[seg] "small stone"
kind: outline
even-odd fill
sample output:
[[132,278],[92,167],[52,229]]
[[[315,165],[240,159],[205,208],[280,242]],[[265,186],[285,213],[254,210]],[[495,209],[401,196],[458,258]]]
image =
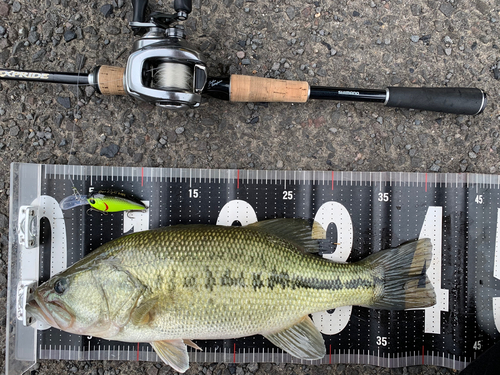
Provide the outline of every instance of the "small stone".
[[64,38],[66,42],[68,42],[76,38],[76,33],[72,30],[66,30],[64,33]]
[[237,56],[239,59],[243,59],[245,56],[245,52],[243,51],[239,51],[237,52]]
[[10,9],[8,5],[7,4],[2,2],[1,4],[0,2],[0,17],[4,17],[8,16],[8,14]]
[[60,127],[64,118],[64,117],[61,113],[57,113],[54,119],[54,123],[55,123],[57,127]]
[[476,153],[478,153],[480,151],[481,147],[480,145],[477,145],[473,147],[473,151]]
[[422,10],[422,9],[421,5],[417,4],[412,4],[411,7],[411,12],[413,16],[419,16]]
[[119,151],[119,146],[113,143],[106,147],[103,147],[100,152],[100,156],[104,156],[108,158],[112,158],[116,156],[116,155]]
[[35,44],[39,39],[39,34],[35,31],[30,31],[28,35],[28,40],[31,44]]
[[278,160],[277,165],[276,163],[277,168],[282,168],[284,166],[284,162],[282,160]]
[[175,133],[180,135],[181,134],[185,131],[184,127],[179,127],[175,129]]
[[445,50],[445,54],[449,56],[450,54],[451,56],[452,50],[451,48],[450,48],[446,48]]
[[86,86],[85,89],[86,98],[87,97],[91,97],[95,92],[95,91],[94,87],[90,86]]
[[440,170],[440,166],[435,163],[433,163],[429,169],[430,169],[430,171],[434,172],[438,172]]
[[274,63],[271,69],[274,71],[276,71],[280,69],[280,64],[281,63],[278,62]]
[[470,153],[468,154],[471,159],[473,159],[477,158],[477,154],[473,151],[470,151],[472,152],[468,152]]
[[71,102],[69,97],[59,97],[59,95],[56,99],[57,102],[62,106],[67,109],[70,109],[71,107]]
[[412,35],[411,38],[410,38],[413,43],[417,43],[420,39],[418,35]]
[[244,58],[241,63],[244,65],[250,65],[251,63],[250,59],[246,58]]
[[64,137],[59,144],[59,147],[63,147],[67,145],[67,141]]
[[41,161],[45,161],[51,158],[53,154],[47,151],[40,151],[40,152],[37,157],[38,160]]
[[143,157],[143,153],[135,153],[133,157],[133,162],[136,163],[140,163],[142,161]]
[[110,26],[106,26],[105,29],[106,33],[112,35],[119,35],[121,32],[121,30],[115,26],[109,25]]
[[32,56],[32,61],[37,62],[37,61],[41,61],[42,59],[45,55],[46,54],[46,50],[43,48],[42,48]]
[[251,362],[253,363],[249,363],[247,367],[248,371],[252,372],[253,373],[257,371],[258,369],[258,363],[256,362]]
[[106,18],[110,17],[113,13],[113,6],[110,4],[106,4],[102,6],[101,5],[100,11],[104,16]]
[[455,8],[448,2],[443,2],[439,8],[439,9],[446,17],[450,17],[455,11]]
[[17,136],[19,134],[20,130],[19,126],[16,125],[12,127],[9,130],[9,134],[12,136]]
[[19,1],[14,1],[13,5],[12,6],[12,12],[14,13],[18,13],[21,9],[21,5]]
[[295,8],[292,6],[288,6],[286,9],[286,13],[289,19],[292,20],[295,18]]
[[500,70],[497,66],[493,69],[493,73],[494,79],[499,80],[500,80]]
[[352,15],[354,16],[352,17],[359,17],[360,15],[361,14],[357,11],[353,11]]

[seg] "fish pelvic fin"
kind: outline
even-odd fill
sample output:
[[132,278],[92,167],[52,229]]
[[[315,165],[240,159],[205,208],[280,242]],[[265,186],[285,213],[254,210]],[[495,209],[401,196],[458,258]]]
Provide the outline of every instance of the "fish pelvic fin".
[[317,360],[323,358],[326,353],[326,349],[323,337],[308,315],[306,316],[297,323],[285,329],[276,332],[263,334],[267,339],[277,346],[284,350],[291,355],[298,358],[308,360]]
[[372,269],[372,273],[376,281],[375,293],[373,303],[365,307],[393,310],[398,310],[429,307],[436,303],[436,296],[432,284],[426,274],[427,270],[430,266],[432,255],[432,245],[430,239],[426,238],[401,245],[397,248],[378,252],[366,258],[363,262],[370,263],[369,267]]
[[187,351],[187,347],[182,339],[173,340],[155,341],[150,343],[158,355],[164,362],[172,367],[176,371],[183,373],[187,371],[189,367],[189,359]]

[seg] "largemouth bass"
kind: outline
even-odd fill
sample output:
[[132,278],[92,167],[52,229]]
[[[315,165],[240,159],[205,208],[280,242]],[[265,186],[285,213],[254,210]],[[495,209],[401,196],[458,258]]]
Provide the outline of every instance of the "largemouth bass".
[[435,292],[424,272],[431,262],[431,242],[427,239],[412,242],[393,249],[378,252],[356,263],[344,264],[331,262],[312,253],[318,251],[318,241],[312,239],[307,221],[299,219],[278,219],[259,222],[242,228],[204,225],[180,225],[131,234],[107,243],[37,288],[27,306],[28,313],[52,326],[68,332],[128,342],[149,342],[162,360],[181,373],[190,368],[186,344],[198,348],[192,339],[226,339],[261,334],[277,346],[298,358],[313,360],[322,358],[325,354],[324,339],[308,315],[346,305],[355,305],[384,309],[400,309],[426,307],[435,304]]

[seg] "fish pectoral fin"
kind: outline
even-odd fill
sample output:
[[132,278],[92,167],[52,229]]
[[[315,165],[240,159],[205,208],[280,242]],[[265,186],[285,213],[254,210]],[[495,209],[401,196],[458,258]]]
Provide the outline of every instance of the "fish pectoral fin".
[[184,339],[183,341],[186,345],[191,347],[197,350],[203,351],[204,350],[200,348],[197,344],[192,341],[188,339]]
[[189,359],[187,351],[187,347],[182,339],[177,339],[175,340],[170,340],[158,341],[150,342],[155,351],[158,355],[165,363],[169,365],[175,370],[183,374],[189,367]]
[[142,303],[134,309],[131,315],[131,320],[134,325],[138,326],[147,324],[154,318],[155,312],[156,307],[158,303],[158,298],[153,298]]
[[321,334],[312,321],[309,316],[305,316],[300,322],[292,326],[277,332],[263,334],[266,338],[274,344],[287,352],[291,355],[300,359],[315,360],[323,358],[326,354],[326,350],[324,340]]

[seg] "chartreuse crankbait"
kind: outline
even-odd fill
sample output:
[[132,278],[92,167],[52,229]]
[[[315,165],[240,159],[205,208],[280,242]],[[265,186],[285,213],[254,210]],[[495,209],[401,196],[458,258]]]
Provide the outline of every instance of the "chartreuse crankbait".
[[84,205],[90,205],[92,209],[103,212],[143,211],[144,211],[148,208],[141,201],[123,192],[111,190],[101,190],[96,193],[93,193],[87,196],[86,195],[74,194],[63,199],[60,203],[61,209],[65,210]]

